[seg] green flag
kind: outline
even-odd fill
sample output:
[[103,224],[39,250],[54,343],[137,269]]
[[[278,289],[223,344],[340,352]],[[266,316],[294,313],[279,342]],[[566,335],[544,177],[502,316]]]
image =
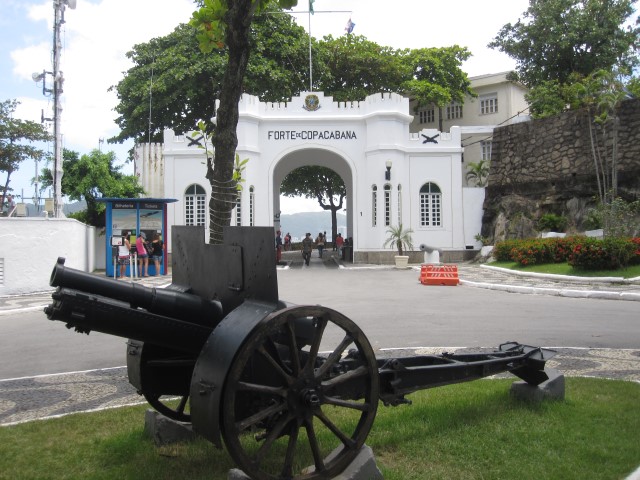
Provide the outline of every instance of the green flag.
[[314,14],[314,11],[313,4],[315,0],[309,0],[309,12],[312,14]]

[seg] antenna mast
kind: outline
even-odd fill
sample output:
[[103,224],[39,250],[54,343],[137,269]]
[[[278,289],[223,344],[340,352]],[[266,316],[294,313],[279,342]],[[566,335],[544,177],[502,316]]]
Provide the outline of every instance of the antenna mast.
[[54,130],[54,169],[53,173],[54,189],[54,210],[53,214],[54,218],[58,218],[62,217],[62,210],[61,179],[63,175],[61,119],[61,114],[62,110],[60,97],[63,91],[64,78],[60,69],[60,58],[62,46],[60,35],[61,26],[65,23],[64,16],[64,12],[67,5],[74,10],[76,6],[76,0],[53,0],[54,11],[53,66]]

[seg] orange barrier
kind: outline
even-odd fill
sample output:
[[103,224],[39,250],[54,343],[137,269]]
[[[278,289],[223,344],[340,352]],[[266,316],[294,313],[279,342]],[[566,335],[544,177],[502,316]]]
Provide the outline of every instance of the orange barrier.
[[436,285],[455,286],[459,284],[458,272],[457,265],[421,265],[420,283],[426,285]]

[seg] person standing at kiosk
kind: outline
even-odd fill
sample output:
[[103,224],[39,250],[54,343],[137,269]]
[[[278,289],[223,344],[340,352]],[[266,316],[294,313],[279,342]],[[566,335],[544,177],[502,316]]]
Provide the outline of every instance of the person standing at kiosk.
[[156,233],[151,244],[152,250],[152,257],[151,257],[154,262],[155,268],[155,276],[158,276],[160,273],[160,264],[162,260],[163,256],[163,250],[164,246],[159,234]]
[[146,247],[146,234],[143,232],[139,232],[136,241],[136,249],[137,251],[139,276],[142,277],[148,276],[148,266],[149,256]]
[[128,238],[129,236],[129,232],[125,232],[121,243],[118,247],[118,261],[120,273],[119,278],[124,278],[126,275],[126,267],[129,263],[130,257],[130,248],[131,246]]

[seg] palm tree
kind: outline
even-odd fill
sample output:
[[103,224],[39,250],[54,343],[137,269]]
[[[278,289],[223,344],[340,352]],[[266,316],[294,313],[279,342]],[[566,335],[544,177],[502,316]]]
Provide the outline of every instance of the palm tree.
[[414,231],[410,229],[404,229],[402,223],[397,226],[390,226],[387,230],[388,238],[384,241],[383,247],[390,246],[396,246],[399,256],[403,256],[403,251],[406,250],[413,249],[412,239],[411,235]]
[[474,180],[477,187],[482,187],[486,186],[489,173],[489,165],[488,161],[483,159],[478,162],[469,162],[467,167],[466,178],[467,181]]

